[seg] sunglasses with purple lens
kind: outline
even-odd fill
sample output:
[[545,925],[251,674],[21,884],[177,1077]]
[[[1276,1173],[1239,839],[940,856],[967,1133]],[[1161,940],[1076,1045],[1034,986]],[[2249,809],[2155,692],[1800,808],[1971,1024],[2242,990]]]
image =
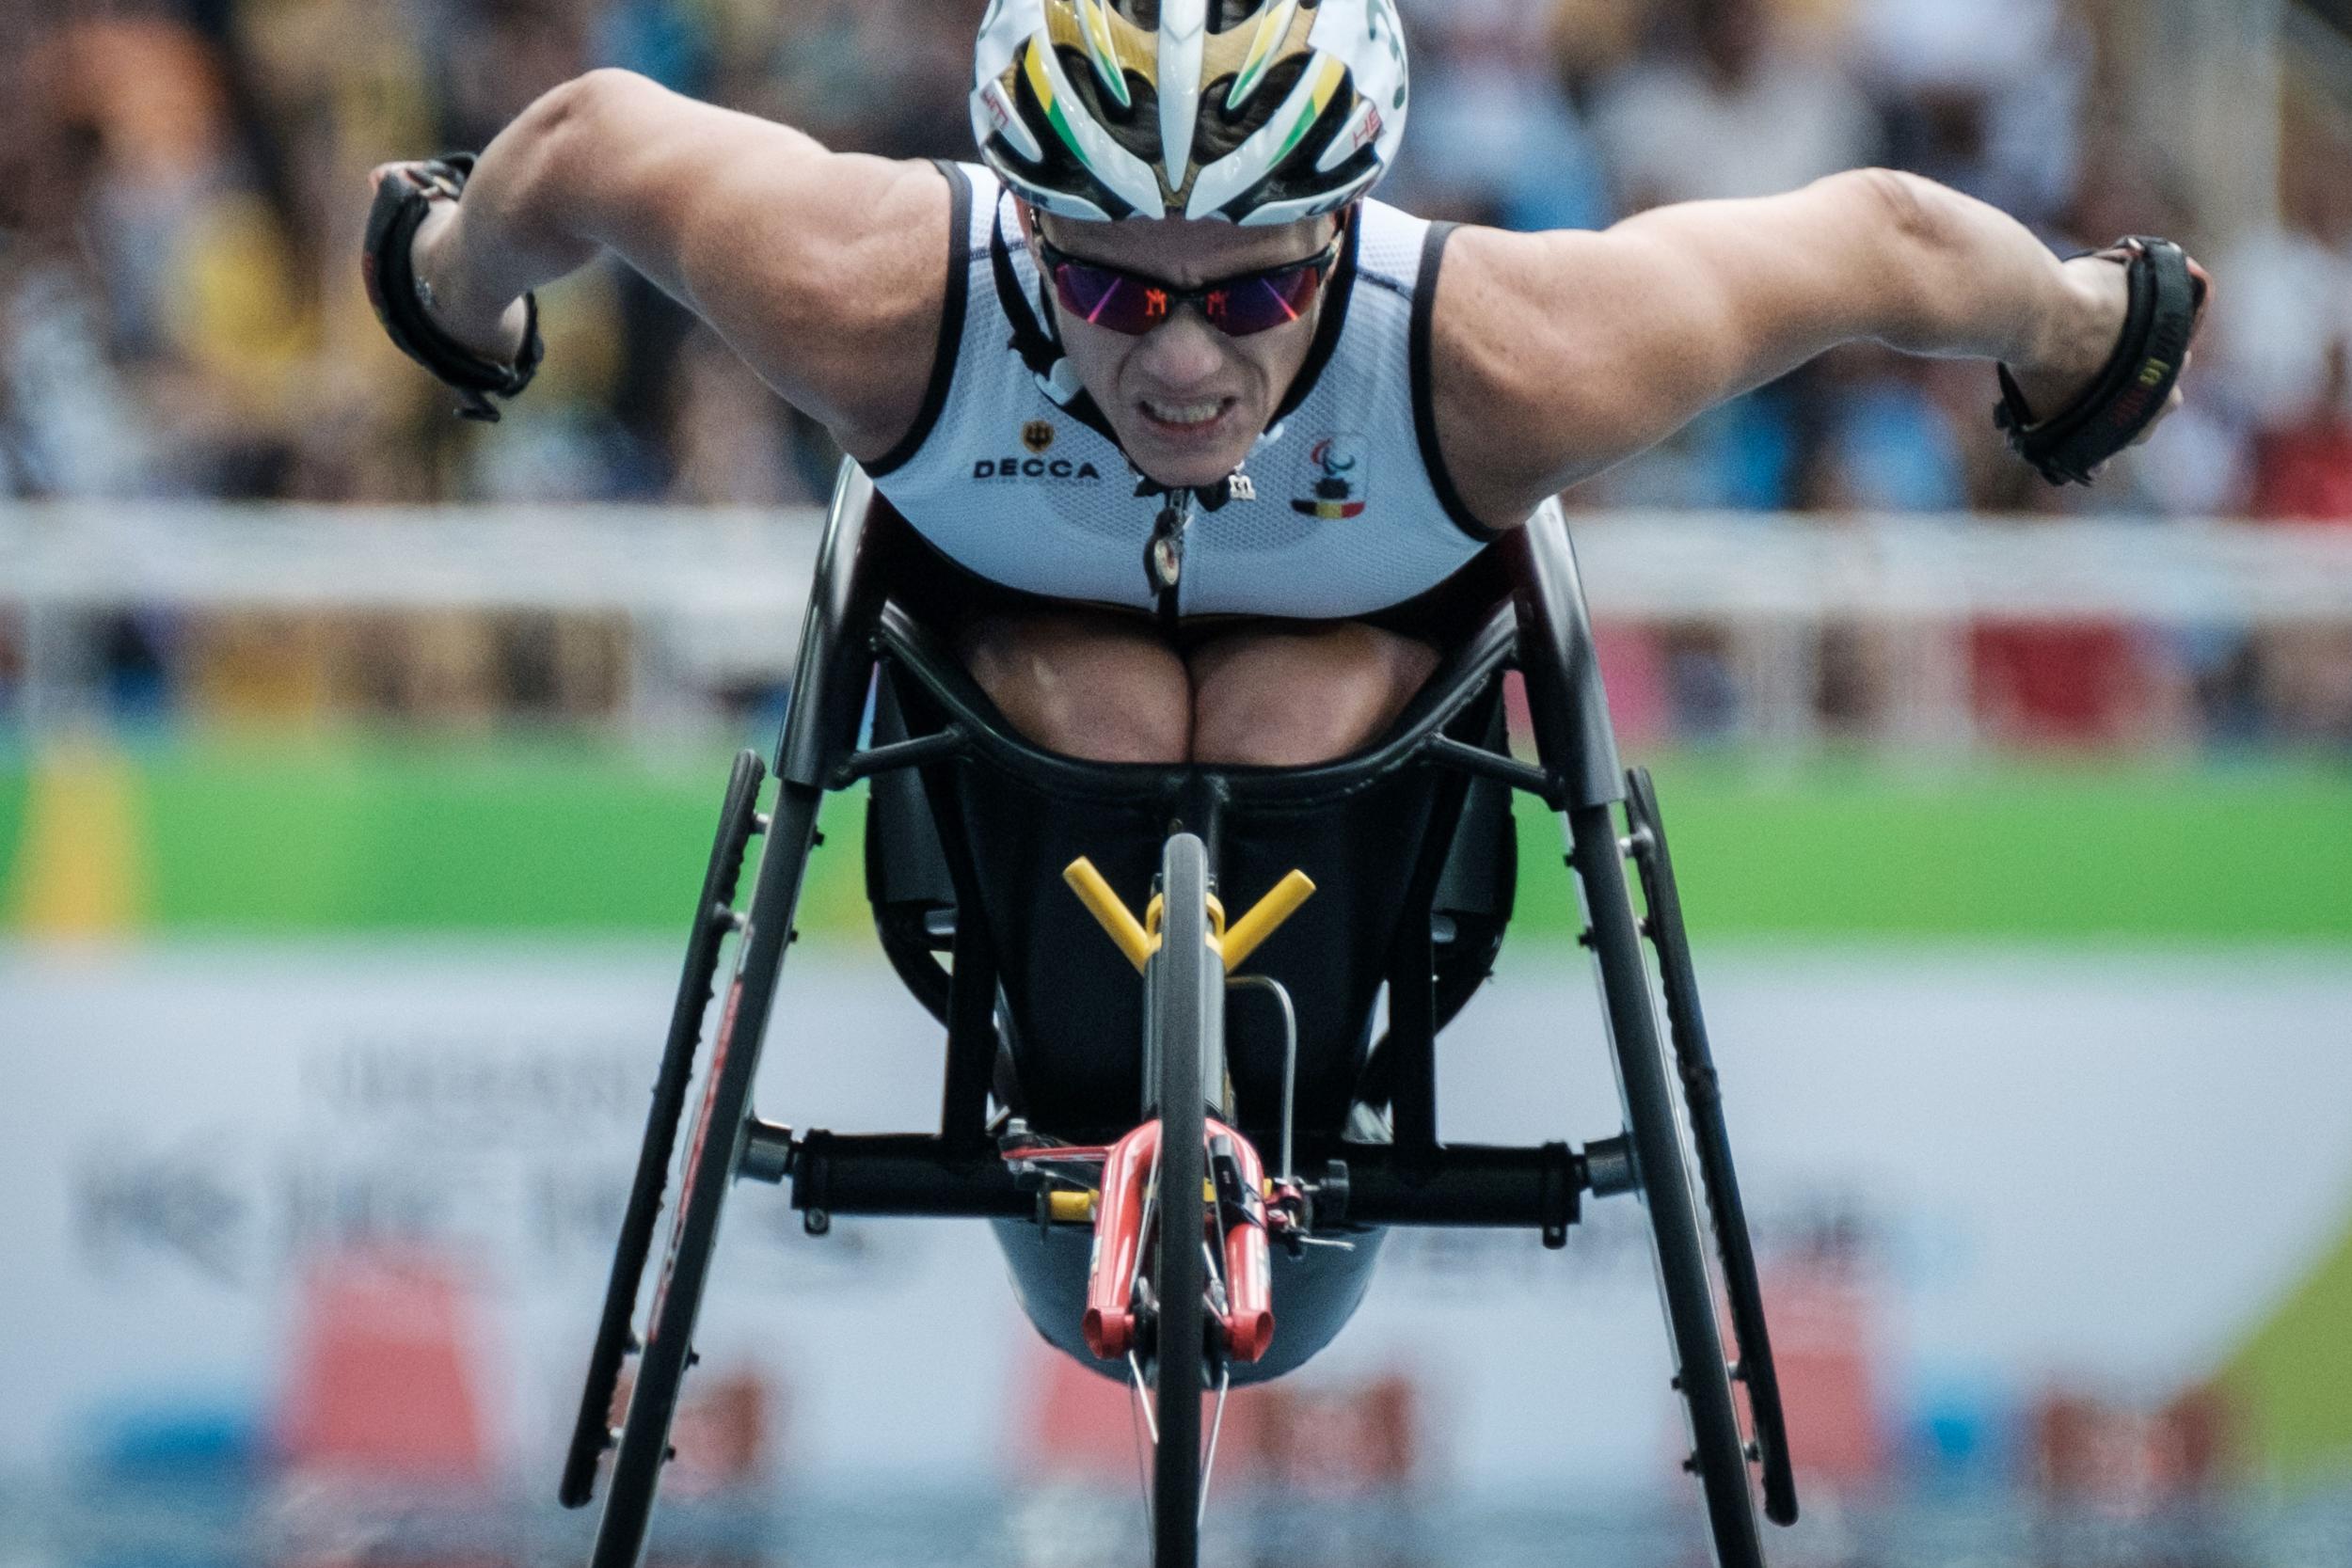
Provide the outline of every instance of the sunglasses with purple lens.
[[1161,279],[1071,256],[1039,235],[1039,243],[1062,307],[1090,324],[1129,336],[1144,336],[1165,323],[1184,304],[1198,305],[1205,320],[1230,337],[1251,336],[1298,320],[1311,309],[1339,258],[1341,242],[1337,239],[1320,254],[1303,261],[1212,280],[1192,288],[1181,288]]

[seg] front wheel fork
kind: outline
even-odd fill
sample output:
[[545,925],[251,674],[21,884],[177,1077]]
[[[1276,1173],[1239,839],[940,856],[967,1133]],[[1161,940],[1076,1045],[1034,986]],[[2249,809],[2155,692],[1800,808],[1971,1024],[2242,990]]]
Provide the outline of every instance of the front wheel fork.
[[[1209,1178],[1197,1202],[1204,1248],[1215,1235],[1218,1267],[1212,1275],[1212,1315],[1219,1324],[1225,1351],[1233,1360],[1254,1363],[1267,1353],[1274,1331],[1263,1161],[1248,1140],[1213,1117],[1205,1121]],[[1136,1289],[1149,1213],[1156,1208],[1159,1223],[1169,1223],[1171,1195],[1155,1194],[1161,1125],[1155,1118],[1133,1130],[1111,1148],[1104,1166],[1100,1199],[1095,1207],[1094,1232],[1083,1330],[1089,1350],[1101,1360],[1120,1360],[1137,1348]]]

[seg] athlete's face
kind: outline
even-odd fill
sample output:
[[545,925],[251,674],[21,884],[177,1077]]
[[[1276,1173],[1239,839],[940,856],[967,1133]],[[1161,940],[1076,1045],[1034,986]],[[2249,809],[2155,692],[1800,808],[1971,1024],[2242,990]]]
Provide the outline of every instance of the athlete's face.
[[[1050,289],[1066,356],[1139,470],[1168,485],[1212,485],[1241,467],[1304,365],[1322,311],[1322,294],[1298,320],[1245,337],[1232,337],[1210,324],[1196,305],[1177,309],[1165,323],[1140,338],[1094,325],[1067,309]],[[1069,222],[1024,211],[1033,243],[1041,223],[1045,240],[1073,258],[1140,274],[1182,287],[1317,258],[1331,245],[1340,221],[1328,215],[1279,227],[1241,227],[1218,221],[1136,220],[1115,223]]]

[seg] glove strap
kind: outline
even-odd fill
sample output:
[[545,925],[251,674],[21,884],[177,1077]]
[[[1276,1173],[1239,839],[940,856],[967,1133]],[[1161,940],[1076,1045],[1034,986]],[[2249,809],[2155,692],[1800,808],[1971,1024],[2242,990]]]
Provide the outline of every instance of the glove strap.
[[2091,387],[2061,413],[2037,421],[2006,365],[1998,369],[2002,399],[1994,410],[1994,423],[2007,435],[2010,446],[2052,484],[2090,483],[2092,471],[2126,447],[2159,416],[2179,379],[2203,301],[2203,288],[2191,272],[2185,253],[2175,243],[2156,237],[2130,236],[2093,255],[2123,257],[2128,272],[2129,302],[2126,320],[2117,349]]
[[378,182],[367,229],[361,269],[371,303],[392,343],[458,394],[460,416],[495,423],[501,416],[491,396],[511,400],[529,387],[544,356],[535,295],[526,293],[525,343],[512,365],[484,357],[453,338],[430,316],[428,292],[413,271],[411,248],[415,234],[435,202],[458,198],[475,166],[474,154],[459,153],[389,170]]

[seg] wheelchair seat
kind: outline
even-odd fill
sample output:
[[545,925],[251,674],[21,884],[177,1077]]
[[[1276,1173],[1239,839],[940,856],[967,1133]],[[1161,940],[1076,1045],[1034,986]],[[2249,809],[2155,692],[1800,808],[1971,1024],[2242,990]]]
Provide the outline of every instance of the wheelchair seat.
[[[1179,823],[1207,841],[1221,903],[1237,916],[1294,867],[1307,872],[1318,891],[1247,965],[1287,990],[1297,1018],[1295,1118],[1300,1132],[1341,1134],[1357,1106],[1388,1107],[1401,1081],[1491,971],[1513,908],[1517,848],[1507,784],[1431,764],[1426,743],[1433,735],[1488,754],[1507,753],[1502,682],[1517,639],[1508,594],[1490,599],[1450,638],[1443,664],[1380,739],[1346,758],[1301,769],[1101,764],[1054,754],[1019,736],[924,619],[893,598],[877,616],[874,748],[960,735],[968,742],[936,763],[876,774],[867,804],[866,882],[883,948],[911,990],[955,1033],[957,975],[976,967],[993,977],[993,997],[963,1000],[966,1019],[992,1034],[995,1098],[1041,1132],[1079,1140],[1131,1126],[1142,1080],[1143,987],[1060,878],[1071,861],[1089,856],[1125,902],[1142,907],[1167,834]],[[1279,1006],[1260,991],[1236,991],[1228,1009],[1227,1043],[1236,1117],[1252,1134],[1275,1128],[1282,1106],[1285,1041]],[[1389,1032],[1374,1039],[1385,987]]]

